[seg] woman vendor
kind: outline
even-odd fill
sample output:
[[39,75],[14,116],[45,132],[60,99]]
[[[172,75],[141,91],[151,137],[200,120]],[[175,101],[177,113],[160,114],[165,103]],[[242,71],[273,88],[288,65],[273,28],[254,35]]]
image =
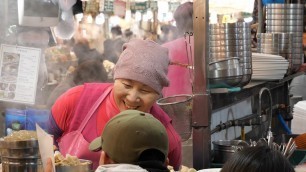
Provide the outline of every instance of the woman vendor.
[[181,163],[181,141],[179,136],[171,124],[171,120],[168,116],[155,102],[161,95],[161,90],[169,84],[167,74],[169,61],[167,49],[150,40],[131,39],[131,41],[123,45],[123,51],[114,69],[114,83],[89,83],[72,88],[59,97],[51,109],[52,114],[49,120],[49,134],[52,134],[59,147],[61,153],[65,155],[67,153],[78,156],[78,158],[92,160],[95,168],[98,166],[99,154],[88,151],[88,146],[91,141],[97,137],[100,136],[105,125],[110,119],[123,110],[132,109],[150,113],[162,123],[166,128],[169,140],[169,152],[168,154],[169,164],[178,170]]

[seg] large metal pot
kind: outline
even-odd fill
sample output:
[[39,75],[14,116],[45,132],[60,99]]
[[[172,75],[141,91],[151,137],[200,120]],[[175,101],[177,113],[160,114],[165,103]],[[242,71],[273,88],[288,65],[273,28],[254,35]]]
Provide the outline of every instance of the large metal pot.
[[43,172],[43,168],[41,159],[39,151],[38,142],[37,140],[14,141],[4,141],[2,138],[0,141],[0,149],[2,164],[2,171],[5,172],[29,171],[34,172]]
[[226,162],[235,152],[244,148],[245,147],[250,146],[245,141],[241,140],[217,140],[219,141],[214,141],[212,142],[213,144],[214,155],[213,162],[222,164]]

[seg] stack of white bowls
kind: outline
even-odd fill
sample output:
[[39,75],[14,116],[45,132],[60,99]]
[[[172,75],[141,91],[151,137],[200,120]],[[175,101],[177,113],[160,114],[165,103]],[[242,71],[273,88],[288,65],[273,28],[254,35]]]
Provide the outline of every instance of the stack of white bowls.
[[252,80],[278,80],[283,79],[288,70],[289,62],[284,57],[277,55],[266,54],[258,53],[252,53],[252,57],[253,71]]

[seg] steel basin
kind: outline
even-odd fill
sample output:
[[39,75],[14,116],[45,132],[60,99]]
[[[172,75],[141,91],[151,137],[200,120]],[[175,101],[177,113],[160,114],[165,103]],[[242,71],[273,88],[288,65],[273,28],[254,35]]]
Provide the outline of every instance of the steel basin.
[[213,144],[214,155],[213,162],[218,163],[224,163],[229,159],[230,159],[235,152],[240,150],[244,148],[249,146],[245,141],[241,140],[217,140],[219,141],[214,141],[212,142]]

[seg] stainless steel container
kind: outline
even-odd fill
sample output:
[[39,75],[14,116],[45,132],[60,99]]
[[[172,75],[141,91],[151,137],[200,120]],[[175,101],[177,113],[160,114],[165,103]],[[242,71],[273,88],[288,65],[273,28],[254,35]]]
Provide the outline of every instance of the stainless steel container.
[[243,75],[239,75],[241,76],[226,77],[210,78],[209,79],[210,88],[229,88],[238,86],[241,83]]
[[241,81],[238,86],[242,87],[246,85],[251,81],[252,75],[253,74],[244,74],[241,80]]
[[20,172],[18,171],[27,172],[25,171],[34,172],[43,172],[43,168],[39,151],[38,141],[37,140],[17,141],[6,141],[2,140],[0,140],[0,148],[3,172]]
[[[243,76],[242,68],[243,69],[251,66],[251,34],[250,23],[240,22],[235,23],[217,24],[209,24],[209,63],[210,61],[209,80],[210,86],[214,88],[217,87],[232,87],[237,86],[240,82]],[[239,58],[239,63],[232,64],[233,62],[229,60],[234,57]],[[221,68],[219,63],[225,64]]]
[[209,68],[210,72],[212,70],[218,70],[227,69],[238,68],[240,66],[239,59],[238,57],[232,57],[234,58],[230,58],[226,59],[213,62],[209,63]]
[[213,141],[213,162],[218,163],[224,163],[229,159],[230,159],[235,152],[240,150],[244,148],[249,146],[245,141],[241,140],[219,140],[217,141]]

